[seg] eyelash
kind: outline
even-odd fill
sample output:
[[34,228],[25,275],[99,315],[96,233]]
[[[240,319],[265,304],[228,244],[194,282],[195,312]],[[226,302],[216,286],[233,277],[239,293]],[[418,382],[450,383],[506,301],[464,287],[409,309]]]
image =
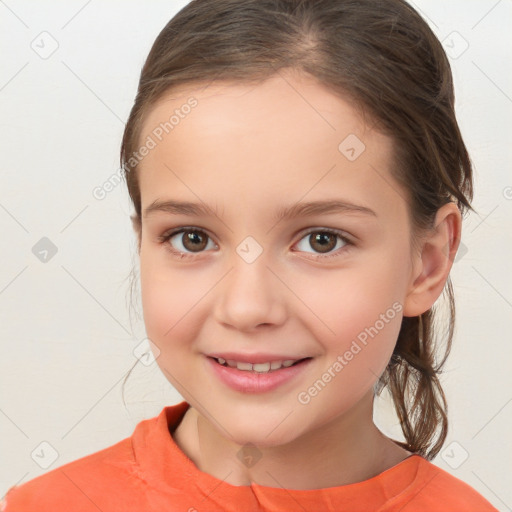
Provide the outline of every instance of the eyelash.
[[[345,244],[344,246],[333,252],[324,254],[318,253],[316,255],[310,254],[309,258],[315,260],[324,260],[328,258],[337,257],[341,256],[340,251],[343,253],[355,245],[349,238],[345,236],[343,232],[328,228],[313,228],[303,233],[299,241],[301,240],[311,233],[326,233],[334,235],[340,238]],[[175,235],[183,232],[192,231],[198,232],[207,236],[211,241],[211,238],[205,231],[193,226],[185,226],[167,233],[161,236],[157,237],[158,242],[165,245],[165,249],[169,251],[173,256],[181,259],[194,258],[202,252],[193,253],[189,253],[178,251],[171,246],[168,242]]]

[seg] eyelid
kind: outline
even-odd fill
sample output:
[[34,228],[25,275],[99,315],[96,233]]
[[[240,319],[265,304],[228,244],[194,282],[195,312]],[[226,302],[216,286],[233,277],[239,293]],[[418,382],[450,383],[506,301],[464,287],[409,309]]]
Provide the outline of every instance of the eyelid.
[[309,255],[305,258],[314,261],[324,262],[333,258],[340,258],[344,256],[347,251],[351,249],[356,245],[349,234],[344,231],[336,228],[316,227],[312,228],[309,228],[305,231],[300,232],[300,237],[298,241],[295,245],[299,243],[311,233],[327,233],[335,236],[343,241],[344,245],[338,249],[324,253],[304,251],[294,251],[305,253]]
[[[341,229],[322,227],[312,227],[297,232],[293,237],[301,236],[294,245],[298,243],[309,234],[314,233],[330,233],[340,238],[346,244],[335,251],[323,254],[322,253],[308,252],[306,253],[313,255],[308,259],[326,259],[332,257],[340,256],[339,252],[345,250],[349,247],[355,245],[354,237]],[[188,231],[196,231],[205,234],[218,248],[218,244],[207,229],[196,226],[178,226],[167,231],[162,235],[158,236],[157,239],[161,244],[166,244],[166,249],[173,254],[182,257],[180,258],[197,257],[209,251],[189,252],[185,252],[176,250],[168,243],[171,238],[180,233]],[[304,252],[306,251],[294,251],[297,252]]]
[[170,251],[172,254],[180,256],[182,258],[199,256],[209,251],[201,251],[196,253],[192,252],[187,252],[179,251],[175,249],[170,245],[169,240],[176,235],[183,232],[192,231],[196,231],[204,234],[218,247],[217,243],[211,235],[207,229],[201,228],[197,226],[181,226],[174,228],[172,228],[164,233],[163,235],[157,236],[157,241],[162,244],[165,244],[166,249]]
[[343,230],[335,228],[321,227],[315,227],[311,228],[307,228],[306,231],[300,231],[297,233],[301,235],[301,240],[305,236],[311,233],[321,232],[325,232],[337,235],[341,238],[345,240],[350,243],[355,243],[355,237]]

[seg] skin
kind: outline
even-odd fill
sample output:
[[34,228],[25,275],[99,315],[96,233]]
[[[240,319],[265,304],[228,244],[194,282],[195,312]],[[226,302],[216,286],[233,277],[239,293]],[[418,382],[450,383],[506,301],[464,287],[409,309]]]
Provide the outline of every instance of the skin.
[[[153,201],[172,199],[217,205],[219,214],[198,217],[157,212],[133,221],[139,243],[142,302],[147,335],[158,349],[157,362],[167,379],[191,405],[172,437],[199,469],[233,485],[257,484],[290,489],[315,489],[348,484],[368,479],[403,461],[410,454],[380,432],[373,422],[373,385],[385,369],[395,345],[403,316],[416,316],[429,309],[442,292],[460,240],[461,214],[451,202],[438,211],[433,229],[413,246],[407,194],[391,176],[393,142],[364,122],[350,103],[330,92],[312,78],[287,71],[256,86],[228,83],[178,89],[168,94],[147,113],[141,134],[141,142],[192,95],[199,103],[142,161],[138,168],[143,212]],[[314,358],[305,371],[271,392],[246,394],[230,389],[210,371],[205,354],[224,351],[281,353]],[[297,394],[308,389],[351,345],[352,341],[395,303],[403,307],[308,404],[299,403]],[[300,201],[339,199],[371,208],[376,215],[342,212],[294,218],[276,223],[272,216],[277,209]],[[347,245],[334,236],[329,259],[305,232],[310,228],[341,230],[355,244]],[[159,237],[182,225],[202,230],[208,246],[196,253],[193,245],[183,245],[183,233],[162,244]],[[337,147],[351,133],[365,144],[365,149],[355,161],[350,162]],[[237,246],[249,235],[264,249],[250,265],[236,253]],[[242,464],[236,453],[247,443],[255,444],[261,457],[251,468]],[[165,246],[173,244],[175,250],[190,253],[189,259],[173,255]]]

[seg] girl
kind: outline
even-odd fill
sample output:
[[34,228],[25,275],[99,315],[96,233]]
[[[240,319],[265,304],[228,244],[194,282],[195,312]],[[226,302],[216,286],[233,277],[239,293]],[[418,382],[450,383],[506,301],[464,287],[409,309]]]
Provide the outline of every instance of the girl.
[[[193,0],[168,23],[156,40],[142,70],[137,96],[124,132],[120,156],[135,213],[132,220],[138,238],[144,322],[158,366],[185,400],[138,424],[132,436],[115,445],[65,465],[8,491],[4,511],[311,511],[488,511],[496,509],[471,487],[431,463],[447,436],[447,407],[438,376],[449,351],[453,332],[454,303],[449,274],[460,240],[462,214],[472,206],[472,167],[455,118],[452,75],[442,46],[419,15],[402,0]],[[383,435],[373,422],[373,400],[386,387],[391,394],[405,439],[403,443]],[[434,304],[445,289],[450,307],[444,358],[434,352]]]

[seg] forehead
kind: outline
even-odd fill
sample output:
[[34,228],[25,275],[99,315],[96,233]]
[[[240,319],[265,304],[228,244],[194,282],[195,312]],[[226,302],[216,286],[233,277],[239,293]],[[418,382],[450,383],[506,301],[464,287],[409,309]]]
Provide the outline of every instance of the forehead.
[[[284,115],[289,120],[288,128],[292,127],[294,120],[311,120],[313,130],[319,126],[324,129],[361,131],[368,129],[352,101],[332,92],[312,77],[287,70],[258,83],[244,83],[228,81],[217,81],[212,83],[182,84],[164,93],[146,114],[141,133],[148,133],[162,122],[167,121],[177,109],[181,121],[188,117],[193,117],[196,123],[203,121],[205,126],[212,122],[218,127],[225,124],[228,119],[239,127],[248,130],[266,125],[267,130],[271,130],[271,121]],[[299,131],[308,136],[307,126],[302,126]],[[191,110],[187,106],[192,100],[197,104]]]
[[404,196],[390,174],[392,158],[392,140],[366,124],[350,101],[333,93],[313,79],[296,75],[275,75],[260,84],[216,83],[210,85],[182,86],[165,94],[148,113],[141,130],[140,144],[151,139],[154,146],[139,164],[139,177],[143,207],[168,195],[190,200],[207,197],[209,204],[230,202],[241,207],[252,205],[298,201],[307,195],[307,200],[344,197],[379,209],[392,208]]

